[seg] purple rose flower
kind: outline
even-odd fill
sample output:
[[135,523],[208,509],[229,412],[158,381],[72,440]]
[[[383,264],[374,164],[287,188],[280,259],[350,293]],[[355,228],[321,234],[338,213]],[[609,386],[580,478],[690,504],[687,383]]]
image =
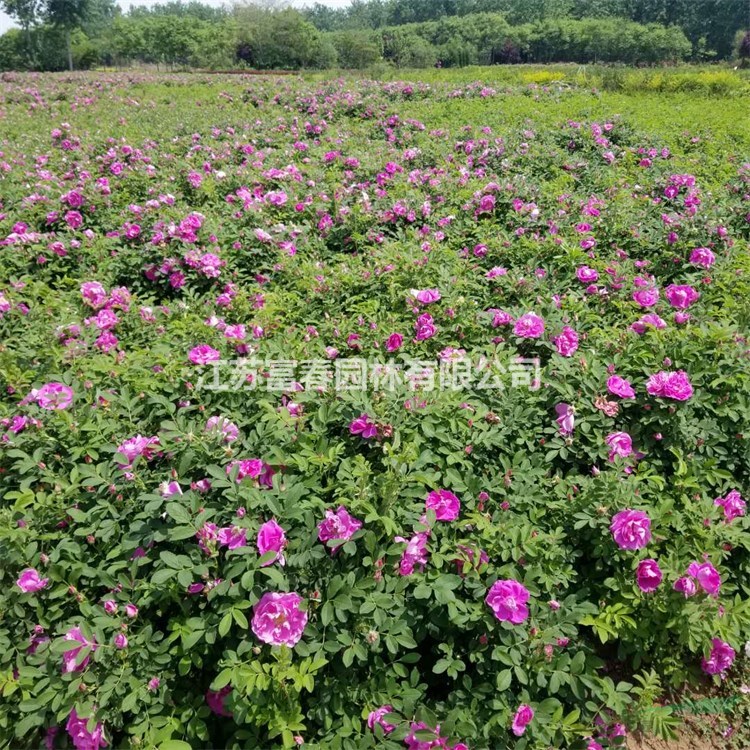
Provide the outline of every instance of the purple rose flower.
[[513,719],[511,728],[514,735],[519,736],[523,735],[528,724],[533,720],[534,714],[534,710],[527,704],[521,704],[518,708]]
[[40,578],[38,571],[32,568],[27,568],[21,572],[20,576],[16,581],[17,586],[25,593],[35,593],[45,588],[49,583],[49,578]]
[[607,387],[610,393],[611,393],[622,398],[635,398],[635,392],[629,381],[613,374],[607,381]]
[[708,659],[703,658],[701,665],[704,672],[709,675],[724,674],[732,665],[736,655],[734,649],[726,642],[717,638],[711,640],[712,648]]
[[453,521],[458,518],[460,511],[460,502],[457,496],[449,491],[441,489],[430,492],[427,497],[425,503],[426,509],[435,511],[436,519],[440,521]]
[[555,410],[558,416],[556,421],[559,426],[560,433],[564,435],[570,435],[573,431],[575,423],[574,411],[570,404],[560,403],[555,406]]
[[527,603],[530,597],[529,591],[520,583],[512,579],[497,580],[492,586],[488,593],[485,601],[492,610],[497,620],[519,624],[524,622],[529,615]]
[[205,365],[211,362],[219,360],[221,356],[220,352],[205,344],[203,344],[193,348],[188,355],[189,360],[194,364]]
[[[90,661],[90,655],[97,649],[98,645],[95,640],[89,641],[81,631],[80,627],[77,626],[70,629],[65,635],[63,640],[75,642],[77,645],[63,652],[63,661],[62,672],[66,673],[79,672],[84,670]],[[78,657],[82,650],[87,648],[91,649],[80,662]]]
[[730,523],[734,519],[745,515],[746,503],[742,498],[740,494],[737,490],[733,490],[724,497],[719,497],[714,500],[714,505],[719,506],[723,508],[726,523]]
[[613,516],[610,528],[614,540],[621,549],[635,550],[645,547],[651,539],[650,519],[646,512],[627,509],[617,513]]
[[261,525],[258,532],[257,539],[257,546],[258,552],[261,557],[272,551],[276,553],[274,558],[263,563],[262,568],[271,565],[278,561],[283,567],[285,564],[285,559],[283,551],[287,544],[284,529],[273,519]]
[[699,299],[700,293],[689,285],[677,285],[671,284],[665,290],[665,295],[668,301],[671,306],[680,310],[686,309]]
[[562,356],[569,357],[573,355],[577,351],[579,344],[579,336],[577,332],[569,326],[565,326],[560,334],[553,339],[558,354]]
[[104,728],[102,722],[97,722],[92,732],[88,730],[88,718],[79,717],[74,707],[71,711],[66,724],[66,730],[70,737],[76,750],[97,750],[101,747],[107,747],[108,745],[104,738]]
[[394,725],[389,723],[382,718],[393,711],[392,705],[385,705],[370,712],[367,719],[367,725],[372,731],[377,723],[382,727],[385,734],[392,732],[397,727]]
[[350,433],[353,435],[359,435],[364,439],[368,439],[377,437],[378,431],[377,425],[368,414],[361,414],[360,416],[352,421],[349,426]]
[[520,338],[539,338],[543,335],[545,328],[544,320],[539,316],[530,312],[521,316],[514,324],[514,334]]
[[306,610],[301,609],[302,597],[298,594],[293,592],[289,593],[266,592],[254,607],[251,628],[256,637],[263,642],[276,646],[285,645],[292,647],[300,640],[308,620],[308,614]]
[[662,572],[656,560],[652,559],[646,559],[639,562],[636,572],[636,580],[637,584],[642,591],[647,593],[655,591],[661,583],[663,576]]
[[620,432],[611,433],[606,436],[605,441],[610,450],[608,459],[611,463],[616,456],[627,458],[633,453],[632,440],[628,433],[620,431]]
[[325,519],[318,524],[318,539],[324,544],[332,540],[340,540],[340,543],[330,547],[331,553],[334,553],[362,527],[362,522],[350,515],[344,506],[339,506],[335,512],[329,509],[325,510]]
[[436,334],[437,330],[432,317],[430,314],[425,313],[419,316],[415,322],[415,341],[422,341],[431,338]]
[[661,371],[650,376],[646,384],[647,391],[650,395],[674,400],[683,401],[690,399],[694,391],[686,372],[679,370],[677,371]]

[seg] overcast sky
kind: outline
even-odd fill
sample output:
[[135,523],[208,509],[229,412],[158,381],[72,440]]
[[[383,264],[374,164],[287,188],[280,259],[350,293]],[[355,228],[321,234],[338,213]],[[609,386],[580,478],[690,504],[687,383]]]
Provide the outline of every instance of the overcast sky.
[[[298,7],[306,5],[312,5],[316,1],[331,7],[339,7],[346,6],[350,0],[292,0],[292,4]],[[161,0],[116,0],[124,12],[132,5],[137,6],[149,6],[157,3]],[[15,24],[6,14],[0,11],[0,33],[4,32]],[[232,3],[225,0],[200,0],[206,4],[218,6]]]

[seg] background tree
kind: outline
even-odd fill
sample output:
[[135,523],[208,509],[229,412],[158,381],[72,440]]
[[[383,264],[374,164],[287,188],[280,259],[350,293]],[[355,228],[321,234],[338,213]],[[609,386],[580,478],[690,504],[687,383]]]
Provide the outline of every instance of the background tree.
[[738,32],[738,39],[736,47],[737,49],[737,57],[739,58],[740,64],[743,68],[750,66],[750,30],[743,32]]
[[11,17],[17,21],[20,26],[23,33],[25,52],[26,57],[30,67],[32,67],[35,59],[35,50],[33,42],[34,39],[31,33],[32,29],[39,23],[44,6],[44,0],[0,0],[0,7]]
[[69,70],[73,71],[73,54],[71,42],[71,36],[73,29],[80,27],[89,16],[92,11],[92,0],[46,0],[46,6],[44,12],[45,20],[54,27],[61,29],[64,33],[67,52]]

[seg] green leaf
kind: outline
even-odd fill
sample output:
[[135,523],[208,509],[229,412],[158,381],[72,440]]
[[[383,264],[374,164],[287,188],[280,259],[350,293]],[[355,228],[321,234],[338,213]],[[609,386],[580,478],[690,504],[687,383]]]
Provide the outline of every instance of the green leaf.
[[497,691],[502,692],[508,689],[512,682],[512,673],[510,669],[506,669],[501,671],[497,674],[496,681],[496,687]]
[[225,614],[222,618],[219,624],[218,629],[219,635],[223,637],[228,633],[231,627],[232,621],[232,611]]
[[232,614],[235,621],[241,628],[248,629],[248,621],[246,617],[242,611],[238,609],[233,609]]
[[191,522],[191,518],[190,514],[186,508],[176,501],[167,502],[166,509],[167,513],[173,520],[179,524],[188,524]]
[[172,569],[162,569],[156,571],[151,578],[151,582],[155,585],[163,584],[168,580],[176,575],[176,572]]
[[160,557],[163,562],[167,565],[172,568],[179,569],[184,567],[180,561],[177,555],[167,550],[165,550],[160,553]]

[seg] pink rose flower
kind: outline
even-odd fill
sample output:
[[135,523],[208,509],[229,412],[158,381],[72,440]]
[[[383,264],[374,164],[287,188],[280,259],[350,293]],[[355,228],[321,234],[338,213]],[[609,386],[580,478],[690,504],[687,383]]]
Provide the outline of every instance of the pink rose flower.
[[665,295],[670,305],[675,308],[682,310],[686,309],[699,299],[700,293],[689,285],[677,285],[671,284],[665,290]]
[[719,506],[723,508],[726,523],[730,523],[734,519],[745,515],[746,504],[737,490],[733,490],[724,497],[719,497],[714,500],[714,505]]
[[711,640],[712,648],[708,659],[703,658],[701,665],[704,672],[709,675],[722,674],[726,672],[732,665],[736,655],[734,649],[726,642],[717,638]]
[[200,549],[206,554],[211,556],[218,541],[218,528],[215,523],[207,522],[196,532],[196,536]]
[[689,260],[690,264],[698,265],[706,269],[710,268],[715,262],[715,254],[708,248],[700,247],[692,250]]
[[639,335],[643,335],[649,326],[658,329],[663,329],[667,327],[667,325],[665,321],[657,315],[653,313],[650,313],[643,316],[637,321],[633,323],[629,328]]
[[694,392],[688,376],[685,371],[680,370],[676,371],[661,371],[650,376],[646,384],[647,391],[650,395],[674,400],[683,401],[690,399]]
[[639,562],[636,572],[636,581],[639,588],[646,593],[655,591],[661,583],[663,576],[662,572],[656,560],[652,559],[646,559]]
[[224,527],[218,530],[217,538],[219,546],[226,546],[229,550],[233,550],[242,547],[246,546],[246,539],[247,529],[235,526]]
[[382,718],[393,711],[392,705],[385,705],[370,712],[367,719],[367,727],[374,731],[375,724],[379,724],[382,728],[384,733],[387,734],[393,731],[396,727],[396,725],[390,724]]
[[632,439],[628,433],[622,431],[608,434],[605,438],[605,442],[610,449],[608,459],[611,463],[616,456],[627,458],[633,453],[632,444]]
[[385,345],[386,351],[391,352],[397,351],[402,346],[403,342],[403,335],[394,331],[388,338]]
[[494,195],[483,195],[479,201],[478,213],[486,213],[490,212],[494,209],[495,205],[496,199]]
[[635,398],[635,393],[629,381],[613,374],[607,381],[607,387],[610,393],[611,393],[622,398]]
[[257,537],[257,546],[258,552],[261,557],[272,551],[276,553],[275,557],[262,564],[261,567],[265,567],[273,564],[278,561],[283,567],[285,564],[285,559],[283,551],[287,545],[287,541],[284,530],[274,519],[264,523],[259,529]]
[[426,498],[425,505],[426,509],[435,511],[436,519],[440,521],[453,521],[458,518],[460,511],[460,502],[457,496],[450,491],[441,489],[430,492]]
[[429,304],[441,300],[441,292],[437,289],[427,289],[421,290],[411,289],[411,295],[422,304]]
[[72,229],[77,229],[81,227],[83,223],[83,216],[79,211],[75,210],[68,210],[64,215],[64,219],[68,226]]
[[303,600],[299,594],[293,592],[289,593],[266,592],[254,607],[251,625],[252,630],[258,639],[265,643],[278,646],[285,645],[292,647],[300,640],[308,620],[308,612],[299,608]]
[[713,565],[707,561],[700,563],[694,561],[687,568],[686,575],[695,578],[705,593],[715,598],[718,597],[721,584],[721,578],[719,573]]
[[437,330],[432,317],[430,314],[425,313],[419,316],[415,322],[415,341],[422,341],[431,338],[436,334]]
[[579,281],[586,284],[588,284],[598,281],[599,275],[597,271],[585,265],[579,267],[576,271],[576,276]]
[[203,344],[193,348],[188,355],[189,360],[194,364],[205,365],[211,362],[219,360],[221,356],[220,352],[205,344]]
[[644,289],[640,289],[633,293],[633,300],[640,306],[645,308],[654,306],[658,301],[659,297],[659,289],[654,287]]
[[178,482],[174,481],[164,482],[159,486],[159,490],[162,497],[167,498],[172,497],[176,495],[178,496],[183,494],[182,490]]
[[512,579],[497,580],[489,591],[485,600],[498,620],[511,622],[513,625],[522,623],[529,617],[529,611],[527,605],[530,595],[529,591],[520,583]]
[[[79,644],[63,652],[63,663],[62,672],[66,673],[79,672],[84,670],[90,661],[91,654],[97,649],[98,645],[95,640],[88,641],[82,632],[80,627],[76,626],[68,631],[62,639],[66,641],[70,641]],[[78,663],[77,663],[80,652],[88,647],[92,650]]]
[[560,403],[555,406],[555,410],[558,416],[556,421],[559,426],[559,430],[562,435],[570,435],[573,431],[575,423],[575,415],[573,408],[568,404],[564,403]]
[[27,568],[22,571],[19,577],[16,581],[16,585],[25,593],[35,593],[45,588],[49,583],[49,578],[40,578],[39,574],[34,568]]
[[646,512],[628,509],[619,512],[613,516],[610,528],[614,540],[621,549],[635,550],[645,547],[651,540],[650,519]]
[[125,649],[128,645],[128,639],[123,633],[119,633],[115,635],[113,641],[115,647],[120,650]]
[[364,439],[368,439],[377,437],[378,431],[377,425],[368,414],[361,414],[360,416],[352,421],[349,426],[350,433],[353,435],[359,435]]
[[494,308],[489,310],[493,315],[491,325],[495,328],[515,322],[513,317],[509,312]]
[[325,544],[333,540],[340,540],[340,543],[329,547],[332,555],[362,527],[362,522],[350,515],[344,506],[339,506],[335,512],[329,509],[325,510],[325,519],[318,523],[318,540]]
[[102,307],[107,301],[107,294],[101,283],[97,282],[83,282],[80,288],[82,299],[90,306],[95,309]]
[[73,390],[68,386],[58,382],[53,382],[43,385],[36,393],[35,398],[39,407],[46,410],[62,410],[68,407],[72,403],[73,397]]
[[215,715],[229,718],[233,715],[226,705],[226,700],[232,691],[232,687],[228,685],[218,691],[207,690],[205,696],[206,703],[210,709]]
[[66,729],[76,750],[97,750],[101,747],[107,747],[108,745],[104,738],[104,728],[102,722],[97,722],[93,730],[89,731],[87,728],[89,719],[78,716],[75,707],[71,711],[66,724]]
[[518,708],[513,719],[511,728],[514,735],[519,736],[523,735],[528,724],[533,720],[534,714],[534,710],[527,704],[521,704]]
[[684,576],[675,581],[673,588],[674,590],[683,594],[685,598],[689,598],[696,593],[697,589],[694,579],[688,576]]
[[558,354],[562,356],[569,357],[573,355],[577,351],[579,344],[579,336],[577,332],[569,326],[565,326],[562,330],[561,334],[557,336],[553,339]]
[[398,573],[402,576],[411,576],[416,570],[423,571],[428,560],[427,551],[427,543],[429,536],[429,532],[424,531],[416,533],[408,540],[400,536],[395,537],[395,542],[404,543],[407,545],[402,555],[399,565]]
[[520,338],[539,338],[543,335],[545,328],[544,320],[538,315],[529,312],[524,314],[515,322],[514,329],[514,334]]

